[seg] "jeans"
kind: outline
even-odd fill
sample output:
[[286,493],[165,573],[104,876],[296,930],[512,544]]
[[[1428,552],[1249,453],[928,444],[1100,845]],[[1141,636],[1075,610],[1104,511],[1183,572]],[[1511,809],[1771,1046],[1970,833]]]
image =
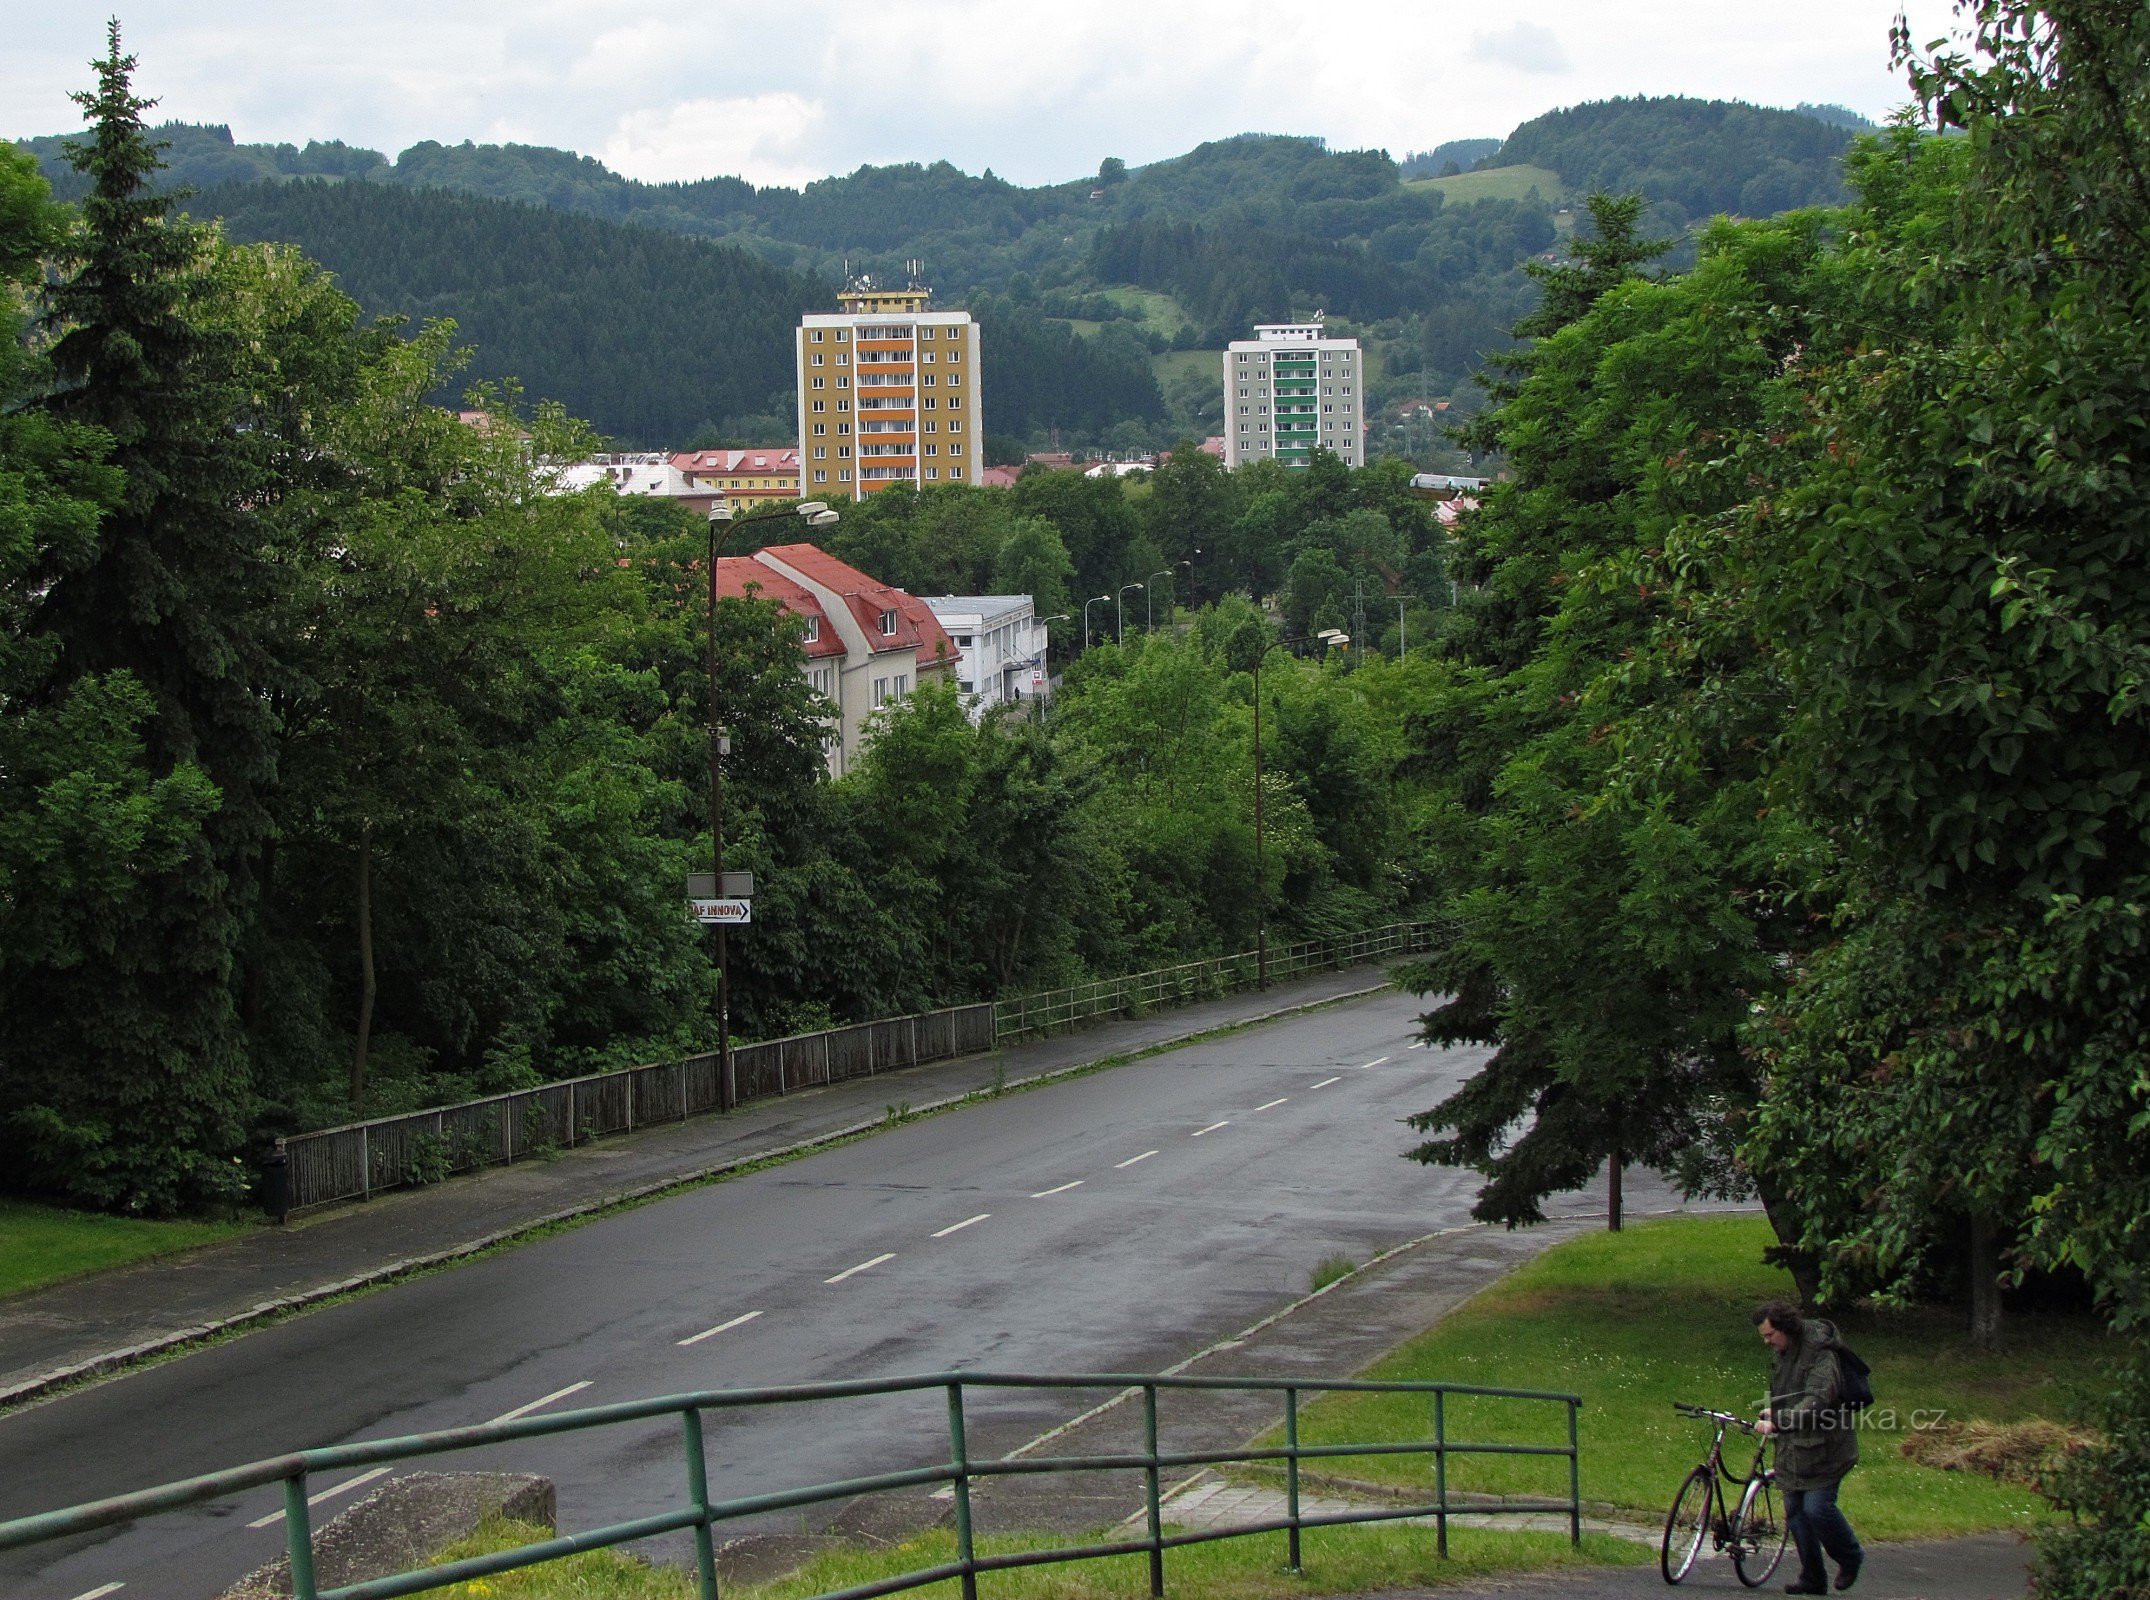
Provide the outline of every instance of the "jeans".
[[1840,1479],[1820,1487],[1804,1489],[1784,1489],[1783,1496],[1788,1531],[1799,1552],[1801,1564],[1800,1582],[1807,1587],[1827,1586],[1824,1554],[1841,1564],[1855,1564],[1863,1560],[1863,1550],[1857,1536],[1836,1503]]

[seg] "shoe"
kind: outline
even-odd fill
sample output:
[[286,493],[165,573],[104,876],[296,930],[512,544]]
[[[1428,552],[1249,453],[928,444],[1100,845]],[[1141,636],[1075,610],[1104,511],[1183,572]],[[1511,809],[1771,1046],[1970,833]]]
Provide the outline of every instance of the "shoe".
[[1863,1566],[1863,1554],[1839,1565],[1835,1581],[1835,1590],[1846,1591],[1852,1588],[1857,1581]]

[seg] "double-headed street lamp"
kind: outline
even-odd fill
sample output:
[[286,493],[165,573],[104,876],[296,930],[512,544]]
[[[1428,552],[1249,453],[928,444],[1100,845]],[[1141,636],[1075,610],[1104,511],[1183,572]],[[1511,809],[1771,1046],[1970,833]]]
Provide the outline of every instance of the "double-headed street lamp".
[[[724,883],[721,756],[729,750],[729,738],[720,721],[717,630],[719,587],[718,564],[725,545],[738,528],[795,514],[816,530],[836,524],[840,515],[821,501],[804,501],[791,508],[776,507],[745,517],[736,517],[730,504],[721,500],[708,512],[707,727],[714,891],[721,897]],[[721,1109],[728,1112],[738,1104],[729,1035],[728,940],[725,924],[714,924],[718,978],[719,1077]]]
[[1339,629],[1325,629],[1316,634],[1276,638],[1267,642],[1256,652],[1252,661],[1254,712],[1253,737],[1254,776],[1254,814],[1257,850],[1256,910],[1257,914],[1257,980],[1259,989],[1267,989],[1266,897],[1266,861],[1263,798],[1263,769],[1260,678],[1262,662],[1271,650],[1318,640],[1325,648],[1349,645],[1351,636]]

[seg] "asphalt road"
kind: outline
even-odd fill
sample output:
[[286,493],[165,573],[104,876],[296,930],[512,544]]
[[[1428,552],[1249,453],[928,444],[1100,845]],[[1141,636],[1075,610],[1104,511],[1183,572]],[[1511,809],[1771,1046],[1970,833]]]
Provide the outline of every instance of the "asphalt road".
[[[1355,1259],[1466,1218],[1475,1177],[1398,1159],[1414,1138],[1399,1119],[1430,1105],[1478,1064],[1482,1053],[1412,1047],[1417,1001],[1388,993],[1109,1071],[912,1123],[865,1141],[618,1215],[454,1270],[402,1284],[0,1419],[0,1517],[22,1515],[308,1446],[487,1421],[518,1410],[589,1405],[678,1391],[972,1368],[1045,1372],[1158,1370],[1303,1294],[1316,1263],[1335,1253]],[[279,1551],[275,1494],[256,1494],[0,1560],[0,1592],[26,1600],[208,1596]],[[712,1492],[744,1494],[946,1458],[945,1401],[934,1395],[737,1413],[710,1428]],[[649,1513],[684,1501],[675,1431],[642,1424],[527,1443],[444,1464],[542,1472],[557,1481],[563,1529]],[[971,1449],[998,1453],[1071,1416],[1089,1397],[1031,1392],[978,1397]],[[356,1494],[325,1499],[320,1521]]]

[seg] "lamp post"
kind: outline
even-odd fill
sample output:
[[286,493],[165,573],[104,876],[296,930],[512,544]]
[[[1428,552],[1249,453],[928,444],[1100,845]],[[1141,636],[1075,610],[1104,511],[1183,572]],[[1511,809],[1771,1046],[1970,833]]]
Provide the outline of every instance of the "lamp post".
[[[719,559],[732,534],[741,527],[791,514],[779,507],[738,519],[729,504],[721,501],[708,512],[708,608],[706,645],[708,757],[714,886],[721,895],[725,873],[722,828],[722,756],[729,751],[729,735],[720,723],[718,639]],[[718,981],[719,1084],[721,1109],[729,1113],[738,1102],[729,1036],[728,940],[725,925],[714,924]],[[807,501],[792,508],[813,529],[835,525],[840,516],[821,501]]]
[[1414,595],[1400,594],[1395,596],[1399,611],[1399,663],[1407,658],[1407,647],[1405,633],[1405,602],[1419,598]]
[[1130,589],[1142,589],[1147,593],[1145,585],[1140,582],[1131,582],[1121,586],[1114,596],[1117,617],[1116,636],[1116,643],[1124,643],[1124,594]]
[[[1176,612],[1176,570],[1180,568],[1191,568],[1191,561],[1182,560],[1174,563],[1166,569],[1147,575],[1151,579],[1162,576],[1174,581],[1174,593],[1173,608]],[[1153,595],[1153,589],[1145,587],[1145,632],[1153,631],[1154,623],[1151,602]],[[1168,611],[1168,623],[1172,620]]]
[[1330,628],[1317,635],[1282,637],[1268,641],[1256,654],[1252,663],[1254,694],[1253,754],[1254,762],[1254,815],[1257,851],[1256,911],[1257,915],[1257,989],[1267,990],[1266,895],[1266,864],[1263,795],[1263,770],[1260,678],[1262,662],[1270,651],[1315,640],[1327,647],[1340,643],[1349,644],[1349,635]]
[[1084,651],[1089,648],[1091,639],[1090,616],[1089,609],[1091,605],[1109,600],[1113,597],[1109,595],[1102,595],[1086,600],[1083,617],[1084,623]]

